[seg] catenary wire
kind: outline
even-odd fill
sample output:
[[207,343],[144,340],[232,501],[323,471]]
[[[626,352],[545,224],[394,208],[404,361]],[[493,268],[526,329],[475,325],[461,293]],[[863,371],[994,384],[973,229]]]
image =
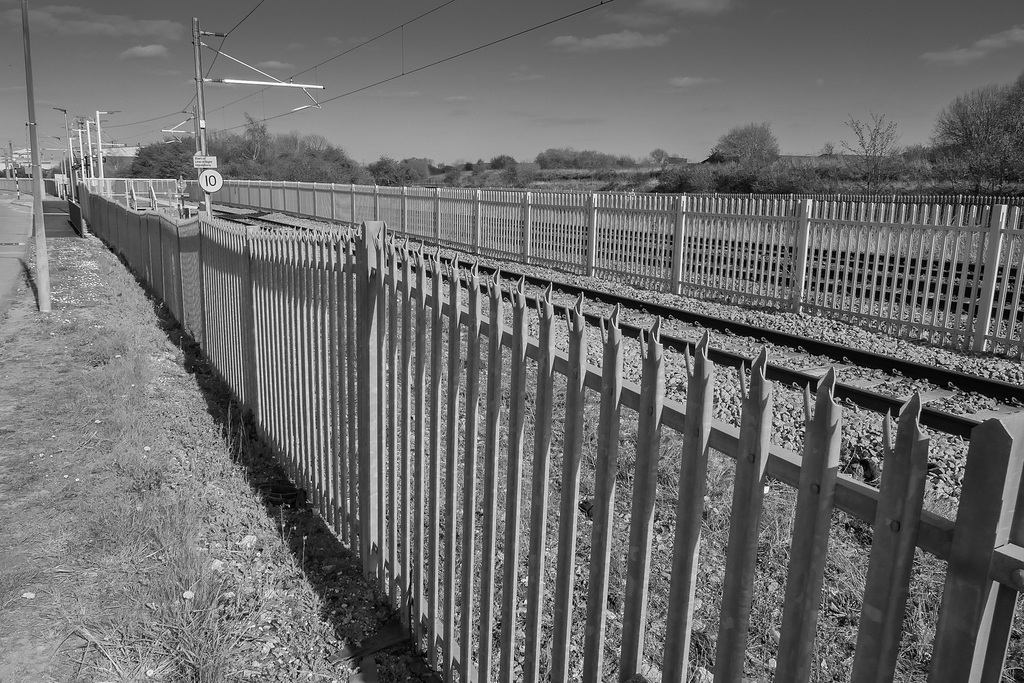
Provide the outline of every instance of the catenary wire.
[[[152,118],[129,123],[111,125],[107,128],[118,128],[148,123],[177,115],[190,106],[195,99],[194,94],[188,104],[180,110],[169,114]],[[255,6],[246,14],[223,36],[220,47],[223,47],[224,42],[230,34],[240,27],[266,0],[259,0]],[[207,77],[220,52],[215,50],[216,53],[207,72]],[[138,135],[128,137],[140,137],[149,133],[145,133]]]
[[[334,60],[346,55],[396,31],[403,30],[406,25],[413,23],[431,14],[456,1],[457,0],[449,0],[423,13],[373,37],[366,40],[327,59],[294,74],[289,78],[294,78],[320,67]],[[266,87],[207,112],[209,114],[216,112],[255,96],[263,93],[270,88]]]
[[[439,65],[518,37],[590,11],[611,3],[616,0],[602,0],[602,1],[581,9],[503,37],[458,53],[372,83],[320,101],[321,105],[340,99]],[[263,118],[259,122],[264,122],[277,119],[296,113],[295,111],[289,111],[276,115]],[[244,128],[248,123],[223,129],[224,132]]]

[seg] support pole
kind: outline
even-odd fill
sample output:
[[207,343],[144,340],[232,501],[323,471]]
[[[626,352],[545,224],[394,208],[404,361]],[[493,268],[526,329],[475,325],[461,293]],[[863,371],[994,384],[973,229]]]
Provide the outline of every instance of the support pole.
[[51,308],[48,260],[45,231],[42,196],[43,188],[39,152],[31,61],[28,6],[28,0],[22,0],[22,12],[29,128],[33,182],[33,232],[36,250],[36,270],[35,274],[39,311],[43,313],[50,312]]
[[[207,156],[205,105],[202,69],[200,31],[198,18],[192,17],[192,33],[194,49],[194,60],[197,97],[196,103],[197,111],[197,127],[199,146],[199,150],[202,156]],[[211,217],[210,194],[205,192],[205,208],[207,217]],[[196,169],[197,173],[197,181],[201,169]]]

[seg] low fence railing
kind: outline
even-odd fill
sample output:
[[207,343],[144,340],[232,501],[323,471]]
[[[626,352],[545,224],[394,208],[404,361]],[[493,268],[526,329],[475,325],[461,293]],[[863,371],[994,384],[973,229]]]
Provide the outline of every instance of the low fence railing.
[[[780,681],[807,681],[822,674],[815,643],[835,509],[872,525],[870,552],[851,660],[842,663],[854,681],[890,680],[905,661],[900,648],[917,547],[945,562],[941,604],[931,644],[916,644],[930,653],[908,677],[934,681],[997,680],[1007,655],[1018,593],[1024,589],[1021,477],[1024,466],[1024,416],[986,421],[973,432],[955,522],[922,509],[929,447],[918,422],[920,399],[913,396],[903,408],[894,441],[885,422],[881,490],[839,474],[843,408],[833,400],[834,371],[825,374],[808,406],[802,454],[773,445],[773,387],[764,377],[764,352],[742,384],[738,426],[713,419],[715,372],[703,339],[685,374],[686,405],[666,396],[666,369],[657,324],[632,348],[623,341],[615,315],[603,321],[596,341],[577,307],[565,325],[556,325],[550,300],[541,298],[533,315],[521,288],[451,268],[395,242],[380,223],[328,231],[262,230],[207,219],[185,222],[134,212],[94,195],[88,198],[92,226],[166,302],[243,404],[253,411],[260,432],[338,536],[360,552],[365,573],[378,581],[414,642],[449,681],[627,679],[659,669],[661,681],[685,682],[697,629],[714,652],[700,659],[718,681],[740,682],[749,666],[746,655],[755,642],[747,632],[753,608],[766,598],[755,579],[771,569],[760,562],[765,486],[795,488],[795,508],[781,604],[758,614],[779,631],[767,673]],[[697,570],[707,549],[708,475],[721,453],[733,479],[726,559],[720,578]],[[638,351],[642,360],[637,375],[623,369],[623,360]],[[719,624],[715,640],[706,637],[706,621]],[[859,590],[850,585],[827,585],[828,592]],[[580,497],[591,503],[584,526]]]
[[81,180],[91,194],[101,195],[132,209],[170,210],[177,208],[179,191],[177,181],[165,179],[121,178],[95,178]]
[[385,220],[397,234],[482,255],[531,263],[678,293],[747,305],[810,311],[946,347],[1024,357],[1024,321],[1020,314],[1023,260],[1021,206],[888,201],[862,202],[711,195],[668,195],[385,187],[285,182],[227,181],[214,201],[353,224],[366,220]]
[[8,178],[0,178],[0,190],[7,191],[16,192],[31,193],[32,183],[32,179],[28,178],[16,178],[12,179]]

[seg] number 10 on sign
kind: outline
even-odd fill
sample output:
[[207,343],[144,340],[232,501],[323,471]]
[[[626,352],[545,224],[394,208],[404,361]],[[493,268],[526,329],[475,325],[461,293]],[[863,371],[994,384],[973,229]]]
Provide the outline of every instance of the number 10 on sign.
[[207,193],[214,193],[220,190],[223,185],[223,179],[220,173],[215,170],[209,169],[203,171],[199,177],[199,183],[202,190]]

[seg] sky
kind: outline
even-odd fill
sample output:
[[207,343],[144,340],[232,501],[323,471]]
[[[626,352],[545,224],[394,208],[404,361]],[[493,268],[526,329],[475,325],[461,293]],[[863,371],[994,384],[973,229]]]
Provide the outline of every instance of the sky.
[[[43,148],[66,146],[62,107],[72,116],[100,116],[105,143],[146,144],[166,138],[162,131],[184,122],[196,96],[191,20],[198,17],[202,30],[230,34],[225,38],[203,37],[202,68],[211,78],[270,79],[223,55],[229,55],[280,80],[325,86],[309,92],[323,107],[292,110],[313,102],[301,89],[206,83],[207,130],[243,132],[247,113],[276,133],[317,133],[365,164],[382,157],[424,157],[440,162],[486,159],[505,153],[526,162],[548,147],[569,147],[640,157],[657,148],[694,160],[704,159],[718,138],[736,125],[769,122],[784,154],[814,154],[826,144],[854,141],[847,120],[869,121],[873,112],[897,124],[901,145],[927,143],[939,111],[957,96],[986,85],[1011,83],[1024,71],[1024,3],[1019,0],[859,0],[605,0],[182,0],[92,0],[72,5],[28,1],[38,131]],[[0,142],[26,147],[27,104],[21,0],[0,0]],[[453,59],[447,58],[522,32],[517,36]]]

